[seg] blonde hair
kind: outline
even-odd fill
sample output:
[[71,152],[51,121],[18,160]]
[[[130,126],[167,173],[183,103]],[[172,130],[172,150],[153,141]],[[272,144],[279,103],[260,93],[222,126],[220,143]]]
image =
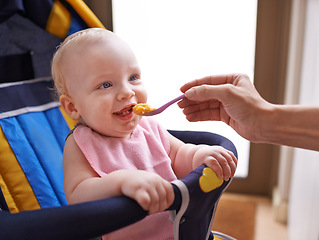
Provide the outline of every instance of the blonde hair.
[[62,64],[64,59],[67,54],[67,52],[72,50],[76,46],[82,42],[94,41],[98,40],[107,35],[111,33],[110,31],[104,29],[98,28],[90,28],[77,32],[69,36],[58,46],[56,51],[52,59],[51,66],[51,71],[52,77],[54,81],[56,96],[58,99],[62,94],[69,95],[66,87],[66,80],[61,69]]

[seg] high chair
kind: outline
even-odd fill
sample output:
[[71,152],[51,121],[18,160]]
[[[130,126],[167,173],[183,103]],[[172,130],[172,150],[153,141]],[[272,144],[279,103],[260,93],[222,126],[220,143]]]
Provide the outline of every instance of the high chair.
[[[26,239],[61,239],[73,237],[84,239],[109,232],[132,223],[143,218],[147,215],[134,201],[124,197],[108,199],[94,202],[68,206],[63,192],[62,155],[64,140],[70,130],[68,125],[73,126],[72,120],[63,114],[57,103],[50,96],[52,87],[52,81],[48,79],[39,79],[31,81],[23,81],[7,84],[0,84],[0,96],[4,96],[0,110],[0,185],[2,190],[0,194],[0,205],[2,210],[0,214],[0,239],[17,239],[22,236]],[[201,190],[199,180],[206,166],[201,166],[183,179],[172,182],[175,190],[175,202],[171,207],[176,234],[175,239],[210,239],[206,232],[211,228],[213,218],[219,198],[230,182],[225,182],[206,193]],[[228,139],[216,134],[205,132],[181,131],[170,131],[170,133],[187,143],[217,145],[223,146],[237,155],[235,147]],[[92,230],[86,223],[94,225]],[[217,180],[213,175],[212,184]],[[110,218],[110,223],[104,221]],[[34,229],[42,229],[35,232]],[[76,228],[83,225],[86,227]],[[118,218],[113,216],[118,214]],[[100,220],[103,224],[98,224]],[[78,236],[78,232],[83,233]]]
[[[75,123],[65,115],[52,95],[53,82],[50,73],[50,61],[57,45],[69,34],[87,27],[104,27],[81,0],[68,1],[38,0],[31,1],[13,0],[4,0],[0,12],[0,35],[6,38],[0,38],[1,49],[0,54],[0,193],[0,239],[60,239],[88,239],[100,236],[143,219],[148,214],[133,200],[126,197],[118,197],[68,206],[64,194],[62,170],[62,155],[65,138]],[[201,190],[200,180],[206,166],[201,166],[185,178],[173,182],[175,202],[169,209],[174,226],[175,239],[213,239],[210,230],[219,198],[228,186],[229,182],[222,182],[220,186],[213,187],[206,193]],[[212,133],[184,131],[169,131],[183,141],[196,144],[220,145],[237,154],[235,146],[226,138]],[[234,239],[226,235],[215,233],[215,239]],[[199,209],[200,215],[193,209]],[[216,179],[209,182],[214,183]],[[192,227],[194,231],[189,232]]]

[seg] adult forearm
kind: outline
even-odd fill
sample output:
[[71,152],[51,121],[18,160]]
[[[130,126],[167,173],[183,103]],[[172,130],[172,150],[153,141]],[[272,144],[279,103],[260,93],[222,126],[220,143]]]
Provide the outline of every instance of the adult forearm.
[[319,150],[319,108],[311,106],[287,105],[272,105],[272,108],[268,109],[268,113],[261,119],[260,126],[260,142],[270,143],[290,146],[314,150]]

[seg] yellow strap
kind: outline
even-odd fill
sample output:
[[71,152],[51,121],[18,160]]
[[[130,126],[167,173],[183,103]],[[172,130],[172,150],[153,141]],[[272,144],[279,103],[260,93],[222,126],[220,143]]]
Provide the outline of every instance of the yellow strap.
[[59,108],[64,118],[70,129],[73,129],[74,127],[78,122],[78,121],[71,119],[65,112],[61,106],[60,108]]
[[223,240],[223,239],[216,236],[214,236],[214,239],[217,240]]
[[71,23],[71,14],[64,6],[60,1],[55,1],[49,16],[46,27],[46,31],[52,34],[61,38],[65,38],[67,35],[69,31]]
[[39,204],[29,183],[7,140],[0,126],[0,163],[1,187],[8,206],[11,212],[17,212],[19,211],[36,209],[40,208]]
[[100,21],[85,3],[81,0],[67,0],[69,3],[79,15],[88,25],[90,27],[95,28],[93,27],[103,28],[105,29],[104,25],[100,22]]
[[4,181],[4,178],[3,180],[1,173],[0,175],[0,185],[2,192],[5,197],[5,199],[7,203],[8,206],[10,206],[10,211],[13,212],[18,212],[18,209],[14,201],[14,200],[11,195],[8,188],[7,187],[7,186]]

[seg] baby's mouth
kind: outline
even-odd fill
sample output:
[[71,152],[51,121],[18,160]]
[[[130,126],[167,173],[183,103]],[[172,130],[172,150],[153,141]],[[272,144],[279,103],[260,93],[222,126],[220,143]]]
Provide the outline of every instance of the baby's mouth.
[[114,112],[115,115],[122,117],[124,117],[132,113],[133,112],[133,108],[135,105],[136,104],[132,104],[130,105],[125,107],[119,111],[118,112]]

